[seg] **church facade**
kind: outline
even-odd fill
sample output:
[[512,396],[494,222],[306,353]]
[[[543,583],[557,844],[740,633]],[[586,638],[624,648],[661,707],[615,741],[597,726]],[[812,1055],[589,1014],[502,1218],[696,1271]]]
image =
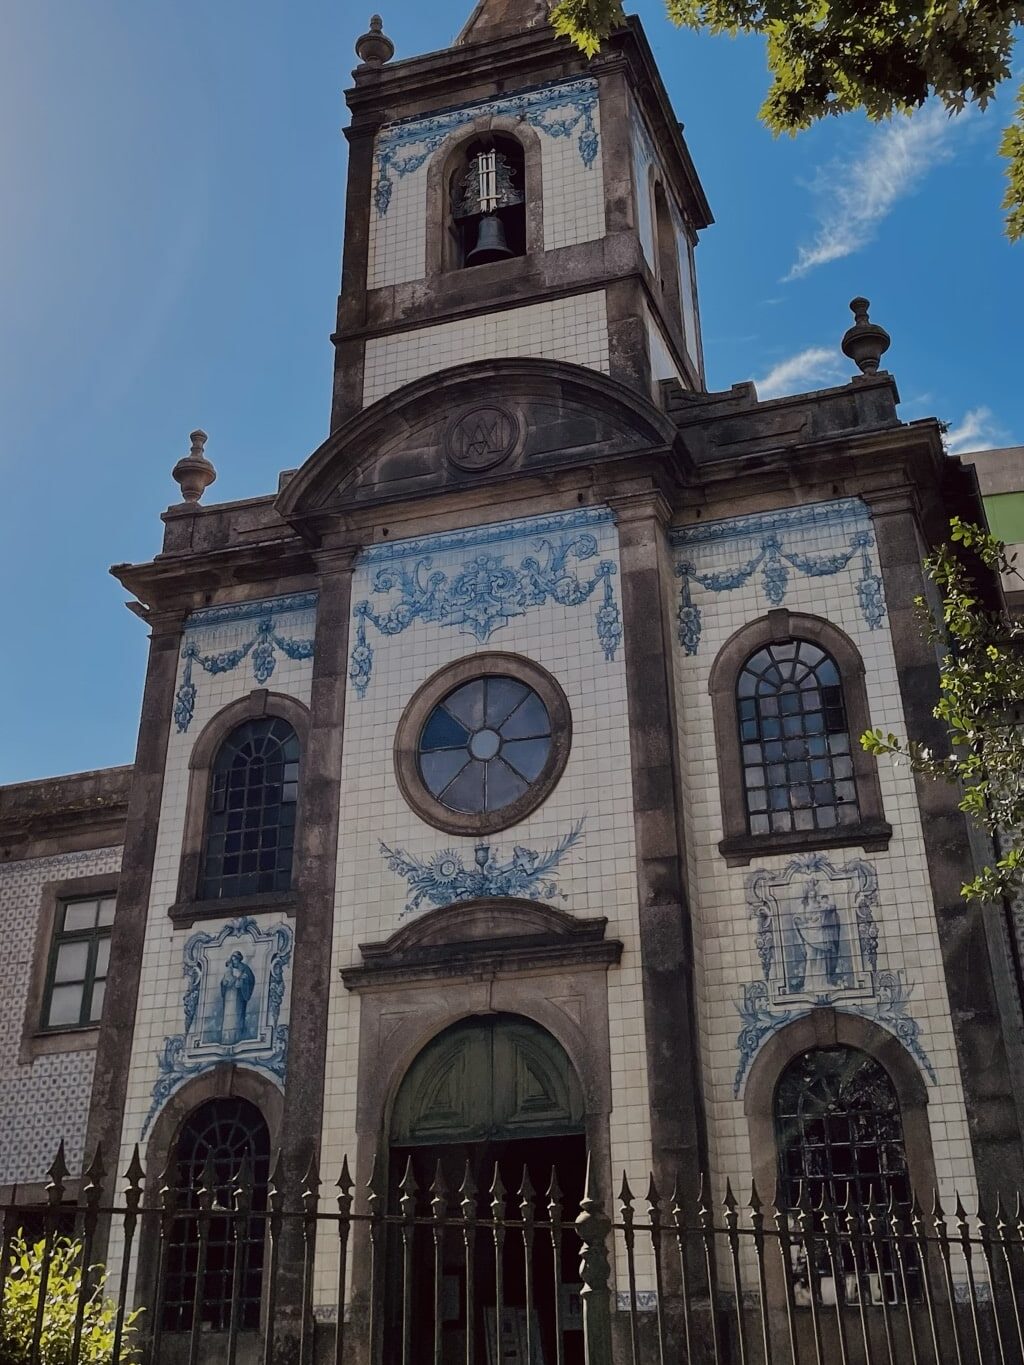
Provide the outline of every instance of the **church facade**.
[[[608,1202],[623,1168],[691,1189],[831,1190],[906,1201],[911,1187],[972,1200],[1022,1182],[1019,999],[1003,919],[965,905],[958,892],[980,855],[954,794],[866,756],[857,739],[870,726],[942,742],[933,715],[938,662],[914,615],[925,552],[944,538],[951,515],[982,518],[975,477],[944,450],[936,421],[901,422],[895,381],[878,363],[889,339],[855,300],[848,384],[762,402],[750,383],[706,390],[693,252],[712,215],[639,23],[632,21],[590,62],[551,33],[539,8],[482,0],[451,49],[397,61],[378,21],[361,39],[349,100],[349,179],[330,435],[265,497],[217,504],[202,431],[174,470],[183,498],[164,513],[164,545],[151,563],[114,566],[151,640],[135,766],[0,791],[0,897],[12,952],[0,1049],[0,1180],[38,1201],[58,1138],[75,1173],[101,1143],[110,1181],[141,1151],[149,1195],[170,1170],[188,1196],[209,1153],[248,1153],[265,1188],[275,1150],[297,1175],[315,1155],[325,1176],[348,1160],[357,1191],[377,1174],[392,1205],[406,1168],[426,1190],[435,1169],[538,1169],[557,1165],[569,1198],[580,1198],[586,1159]],[[163,1261],[163,1330],[191,1331],[195,1277],[182,1244]],[[255,1257],[242,1285],[244,1327],[257,1330],[265,1291]],[[325,1324],[342,1312],[326,1266],[311,1311]],[[158,1268],[140,1251],[132,1292],[152,1303]],[[203,1299],[204,1328],[223,1331],[230,1302]],[[350,1313],[372,1290],[353,1280]]]

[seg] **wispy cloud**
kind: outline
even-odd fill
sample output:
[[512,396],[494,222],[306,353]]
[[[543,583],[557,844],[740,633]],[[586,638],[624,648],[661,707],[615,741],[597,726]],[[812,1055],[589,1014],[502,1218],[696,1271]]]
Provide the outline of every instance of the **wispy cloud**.
[[843,368],[835,348],[809,347],[779,362],[761,378],[755,380],[759,398],[765,399],[801,391],[816,385],[833,382],[842,378]]
[[834,162],[820,169],[812,186],[819,205],[819,228],[813,242],[799,246],[798,255],[785,280],[797,279],[820,265],[848,256],[871,241],[883,221],[897,201],[911,193],[935,165],[950,158],[949,132],[966,119],[966,113],[953,121],[940,103],[924,107],[912,116],[894,118],[873,131],[852,158]]
[[945,436],[945,444],[948,452],[953,455],[983,448],[1001,439],[1003,433],[995,421],[992,411],[986,405],[968,410],[958,425],[950,427]]

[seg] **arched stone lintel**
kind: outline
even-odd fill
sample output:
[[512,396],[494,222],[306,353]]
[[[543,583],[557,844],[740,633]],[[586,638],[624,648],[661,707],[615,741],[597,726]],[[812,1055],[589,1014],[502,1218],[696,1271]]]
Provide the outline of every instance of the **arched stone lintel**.
[[429,910],[397,930],[381,943],[359,945],[364,961],[393,958],[414,949],[492,941],[496,939],[564,940],[591,942],[603,940],[607,919],[602,917],[581,919],[562,909],[531,900],[511,897],[483,897]]

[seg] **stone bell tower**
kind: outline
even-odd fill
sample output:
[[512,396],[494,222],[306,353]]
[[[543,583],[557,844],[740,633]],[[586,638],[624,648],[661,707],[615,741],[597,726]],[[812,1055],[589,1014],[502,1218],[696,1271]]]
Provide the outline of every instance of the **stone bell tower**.
[[655,394],[659,381],[672,378],[693,392],[704,386],[693,255],[698,231],[712,222],[709,207],[640,26],[634,19],[616,33],[603,54],[589,60],[550,29],[541,0],[480,0],[453,46],[446,50],[397,61],[377,15],[355,48],[360,61],[347,97],[352,116],[342,285],[338,315],[332,430],[354,413],[424,375],[476,360],[521,357],[557,359],[591,367],[643,393]]

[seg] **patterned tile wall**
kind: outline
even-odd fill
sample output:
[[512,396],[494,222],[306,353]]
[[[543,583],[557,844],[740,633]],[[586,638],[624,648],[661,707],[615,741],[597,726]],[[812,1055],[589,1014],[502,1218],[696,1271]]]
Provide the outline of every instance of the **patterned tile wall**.
[[526,356],[569,361],[608,373],[609,359],[605,296],[602,290],[560,299],[496,312],[371,340],[366,347],[364,405],[370,404],[394,390],[426,374],[474,360]]
[[[608,916],[608,934],[626,945],[621,966],[609,973],[613,1103],[611,1126],[613,1164],[637,1170],[648,1163],[649,1138],[636,902],[636,879],[623,652],[620,634],[617,535],[609,511],[588,509],[371,548],[357,566],[353,594],[357,625],[353,641],[352,676],[365,688],[350,687],[347,704],[333,972],[360,961],[358,943],[383,939],[408,918],[444,898],[444,888],[472,890],[471,870],[479,867],[473,839],[444,834],[423,823],[400,795],[390,757],[396,726],[414,691],[443,665],[487,649],[520,653],[549,669],[567,694],[573,713],[573,743],[566,770],[547,801],[518,825],[485,840],[492,853],[486,872],[496,890],[521,888],[579,916]],[[339,986],[331,1001],[323,1167],[333,1171],[354,1147],[359,1000]],[[374,652],[369,677],[357,634],[365,602],[385,624],[408,623],[392,635],[367,622],[364,639]],[[432,619],[425,619],[417,607],[427,575],[443,575]],[[562,853],[542,871],[532,857],[556,854]],[[325,1268],[324,1296],[330,1299],[330,1270]],[[427,888],[416,902],[416,886]]]
[[61,1137],[66,1143],[67,1160],[74,1174],[80,1169],[93,1074],[94,1053],[88,1050],[44,1055],[25,1065],[18,1063],[27,999],[34,968],[42,888],[46,883],[119,871],[121,848],[104,848],[0,864],[0,927],[5,949],[0,966],[0,1185],[42,1181]]
[[[827,618],[850,635],[864,658],[871,723],[900,732],[905,727],[869,512],[855,499],[685,528],[673,536],[678,578],[676,676],[680,752],[685,789],[690,880],[698,917],[699,1008],[714,1164],[720,1182],[728,1172],[736,1189],[750,1176],[750,1148],[741,1098],[748,1068],[763,1040],[785,1019],[806,1011],[814,994],[901,1032],[927,1081],[933,1148],[943,1195],[956,1186],[966,1199],[974,1188],[969,1136],[913,780],[890,764],[879,765],[884,812],[895,833],[888,851],[866,854],[856,849],[827,850],[802,863],[788,854],[758,858],[748,867],[728,868],[716,847],[723,834],[708,673],[721,647],[737,629],[777,605]],[[823,967],[796,944],[792,926],[808,909],[825,912],[844,954]]]
[[604,201],[597,82],[587,79],[553,85],[490,101],[473,103],[439,114],[386,125],[377,135],[371,192],[372,198],[368,287],[379,288],[422,278],[425,273],[427,176],[432,156],[454,135],[480,118],[506,116],[523,120],[540,135],[544,205],[544,244],[547,251],[604,235]]

